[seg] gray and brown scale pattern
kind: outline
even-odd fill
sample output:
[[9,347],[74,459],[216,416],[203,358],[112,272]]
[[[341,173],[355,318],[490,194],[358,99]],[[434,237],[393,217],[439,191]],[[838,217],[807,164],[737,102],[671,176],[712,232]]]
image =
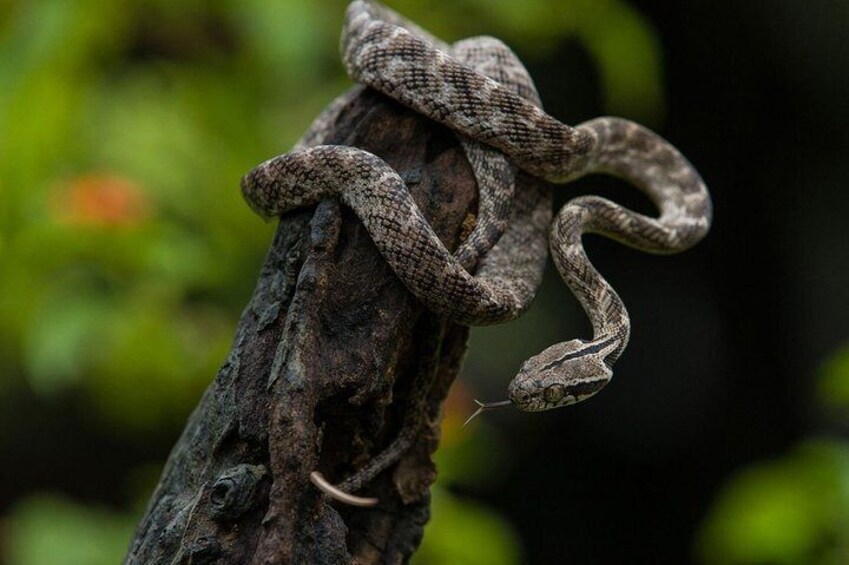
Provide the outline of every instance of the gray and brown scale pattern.
[[[612,378],[612,365],[626,347],[630,330],[628,314],[620,298],[589,261],[580,240],[584,233],[598,233],[650,253],[675,253],[696,244],[709,230],[712,212],[708,191],[695,169],[671,144],[646,128],[628,120],[611,117],[598,118],[571,128],[542,111],[534,85],[515,56],[502,43],[490,38],[477,38],[448,46],[386,8],[368,0],[354,0],[349,6],[341,43],[344,64],[352,78],[457,131],[478,179],[480,197],[478,225],[455,257],[440,243],[411,199],[402,178],[379,158],[355,148],[335,146],[304,147],[261,164],[242,180],[243,193],[255,211],[270,217],[335,196],[355,211],[398,276],[421,301],[443,317],[464,324],[491,324],[513,319],[526,310],[538,287],[545,258],[544,233],[549,230],[549,244],[558,270],[588,314],[595,332],[592,341],[572,340],[554,345],[526,362],[508,388],[510,400],[522,410],[537,411],[573,403],[593,395]],[[598,196],[583,196],[567,203],[552,222],[546,182],[561,184],[595,172],[620,177],[645,193],[660,211],[658,218],[640,214]],[[334,109],[322,115],[298,148],[321,142],[321,132]]]

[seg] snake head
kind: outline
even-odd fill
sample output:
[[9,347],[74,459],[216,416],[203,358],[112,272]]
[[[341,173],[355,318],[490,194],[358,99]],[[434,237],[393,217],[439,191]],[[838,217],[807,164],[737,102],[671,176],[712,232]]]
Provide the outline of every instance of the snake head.
[[510,400],[522,411],[536,412],[576,403],[595,394],[609,382],[612,376],[612,370],[604,360],[618,345],[614,338],[589,342],[574,340],[556,344],[524,362],[517,375],[510,384],[508,391]]

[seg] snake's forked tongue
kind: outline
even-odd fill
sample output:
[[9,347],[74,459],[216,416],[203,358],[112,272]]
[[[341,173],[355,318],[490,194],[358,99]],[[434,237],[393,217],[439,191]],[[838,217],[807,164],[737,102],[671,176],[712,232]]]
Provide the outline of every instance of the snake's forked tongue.
[[463,427],[464,427],[470,423],[474,419],[481,414],[487,411],[498,408],[509,406],[513,403],[509,400],[488,403],[484,403],[479,401],[475,399],[474,402],[480,407],[464,422]]

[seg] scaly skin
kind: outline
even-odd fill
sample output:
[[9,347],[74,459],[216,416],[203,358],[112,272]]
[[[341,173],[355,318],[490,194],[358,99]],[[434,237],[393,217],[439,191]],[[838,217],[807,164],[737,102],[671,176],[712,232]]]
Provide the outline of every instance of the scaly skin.
[[[477,178],[480,194],[478,225],[454,256],[438,240],[411,198],[402,179],[380,158],[356,148],[336,146],[303,147],[320,143],[345,101],[344,95],[322,114],[294,151],[261,164],[242,179],[245,200],[261,215],[273,216],[335,196],[354,210],[401,281],[430,309],[446,319],[469,325],[494,324],[518,317],[529,305],[539,284],[544,263],[546,229],[556,267],[592,321],[594,337],[589,341],[575,339],[554,345],[526,361],[508,388],[510,401],[524,411],[539,411],[571,404],[592,396],[612,379],[612,366],[627,345],[631,327],[627,311],[619,296],[588,260],[581,241],[583,233],[598,233],[649,253],[675,253],[691,247],[706,235],[713,215],[708,190],[693,166],[667,141],[639,124],[613,116],[593,119],[572,128],[542,111],[535,88],[524,67],[505,45],[491,38],[476,38],[448,46],[392,11],[370,0],[354,0],[349,6],[342,38],[343,63],[352,78],[457,131]],[[599,196],[584,196],[569,201],[551,222],[549,194],[544,182],[562,184],[595,172],[619,177],[645,193],[659,209],[659,217],[644,216]],[[527,173],[516,176],[516,167]]]

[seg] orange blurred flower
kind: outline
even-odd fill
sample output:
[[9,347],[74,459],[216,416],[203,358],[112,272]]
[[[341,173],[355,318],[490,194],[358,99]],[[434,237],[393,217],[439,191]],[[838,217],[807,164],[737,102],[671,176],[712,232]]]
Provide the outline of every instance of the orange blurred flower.
[[138,186],[127,178],[105,173],[92,173],[75,178],[55,191],[52,203],[53,216],[64,223],[79,225],[110,226],[130,226],[139,224],[149,217],[149,203]]
[[448,447],[458,444],[470,434],[469,429],[463,427],[463,423],[474,411],[471,392],[467,384],[460,380],[456,380],[452,385],[443,407],[442,435],[441,444]]

